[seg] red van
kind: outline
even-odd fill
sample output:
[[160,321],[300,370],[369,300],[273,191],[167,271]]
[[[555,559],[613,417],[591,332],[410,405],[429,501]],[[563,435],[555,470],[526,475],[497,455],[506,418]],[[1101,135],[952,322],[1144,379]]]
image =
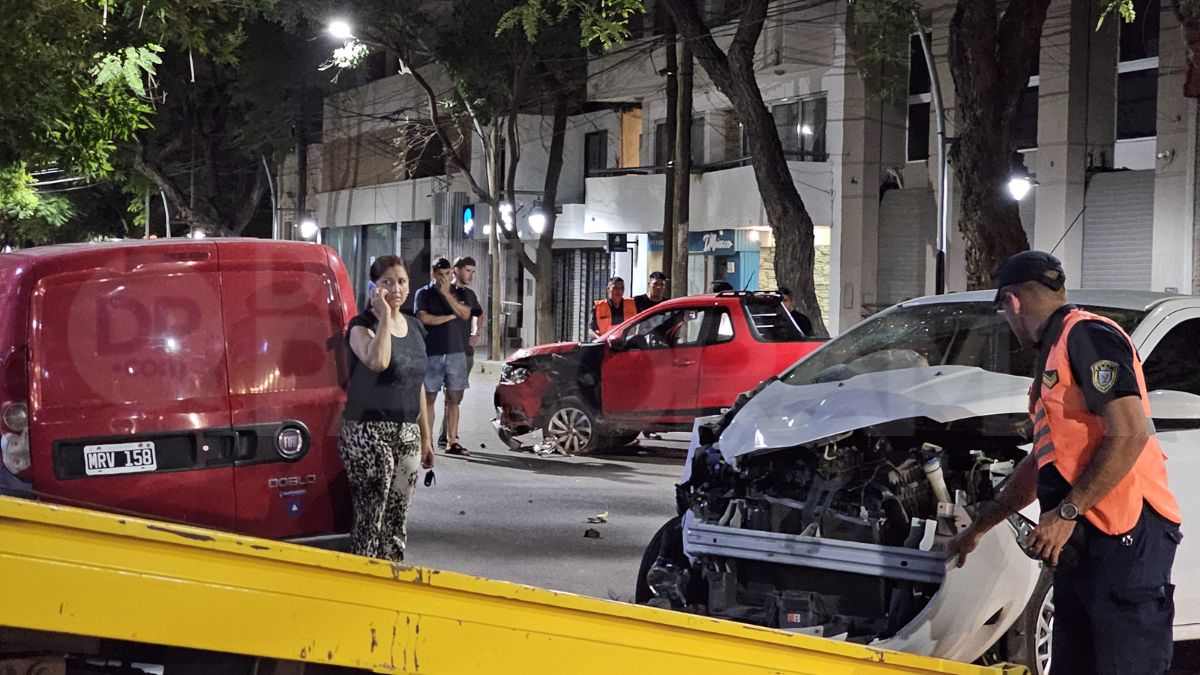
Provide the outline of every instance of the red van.
[[346,270],[333,250],[316,244],[246,239],[169,240],[47,246],[0,255],[0,487],[33,493],[38,498],[152,516],[272,538],[298,538],[348,531],[352,516],[346,479],[336,449],[337,425],[344,402],[345,356],[342,335],[356,307]]

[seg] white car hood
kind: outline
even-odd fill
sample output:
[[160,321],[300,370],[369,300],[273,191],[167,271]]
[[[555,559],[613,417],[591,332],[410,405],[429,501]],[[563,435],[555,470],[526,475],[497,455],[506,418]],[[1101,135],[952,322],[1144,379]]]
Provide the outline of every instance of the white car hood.
[[796,386],[776,380],[762,390],[741,409],[721,435],[719,445],[725,461],[735,466],[739,457],[759,452],[795,446],[886,422],[923,417],[942,423],[978,416],[1021,413],[1027,410],[1027,394],[1031,378],[1000,374],[969,366],[939,366],[885,371],[859,375],[843,381]]

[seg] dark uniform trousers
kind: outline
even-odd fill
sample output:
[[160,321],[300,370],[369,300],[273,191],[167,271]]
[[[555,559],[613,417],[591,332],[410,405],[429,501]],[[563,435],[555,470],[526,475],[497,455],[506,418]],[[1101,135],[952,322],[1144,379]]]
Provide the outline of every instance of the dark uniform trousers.
[[1106,535],[1081,518],[1077,527],[1084,528],[1078,565],[1073,569],[1056,571],[1053,580],[1054,616],[1051,675],[1148,675],[1165,673],[1172,659],[1173,586],[1170,582],[1170,573],[1177,548],[1182,538],[1179,526],[1166,520],[1146,504],[1135,529],[1123,535]]

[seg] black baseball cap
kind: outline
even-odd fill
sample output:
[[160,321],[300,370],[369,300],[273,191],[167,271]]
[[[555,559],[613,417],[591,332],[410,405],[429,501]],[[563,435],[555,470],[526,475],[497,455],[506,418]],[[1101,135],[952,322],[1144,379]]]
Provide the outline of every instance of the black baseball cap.
[[1011,285],[1035,280],[1053,291],[1061,290],[1065,283],[1065,274],[1060,261],[1051,254],[1040,251],[1029,250],[1015,254],[1004,261],[993,277],[997,290],[994,302],[999,303],[1003,298],[1005,288]]
[[434,262],[432,266],[433,269],[450,269],[451,265],[450,261],[443,257],[438,257]]

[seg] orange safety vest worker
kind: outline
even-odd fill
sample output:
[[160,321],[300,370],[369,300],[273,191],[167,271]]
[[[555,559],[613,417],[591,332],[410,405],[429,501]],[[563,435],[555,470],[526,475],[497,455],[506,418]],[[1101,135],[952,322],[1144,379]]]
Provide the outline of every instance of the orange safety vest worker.
[[[1049,352],[1042,381],[1033,383],[1030,392],[1030,411],[1034,424],[1034,453],[1039,469],[1052,462],[1066,480],[1074,485],[1093,460],[1107,432],[1105,419],[1090,412],[1083,392],[1074,380],[1068,354],[1068,337],[1072,328],[1081,321],[1099,321],[1115,328],[1128,337],[1113,320],[1082,310],[1072,310],[1065,316],[1060,336]],[[1106,534],[1117,535],[1128,532],[1135,527],[1143,510],[1143,500],[1161,516],[1175,523],[1181,523],[1180,507],[1167,486],[1166,458],[1154,433],[1143,370],[1135,345],[1130,342],[1139,394],[1150,427],[1150,436],[1133,468],[1114,488],[1083,515],[1097,528]],[[1106,378],[1116,378],[1116,372],[1092,372],[1102,386]]]
[[[597,333],[602,335],[612,327],[613,323],[613,316],[612,308],[607,298],[596,301],[594,307],[597,329]],[[633,317],[637,312],[635,303],[632,299],[627,298],[622,300],[623,310],[623,320]]]

